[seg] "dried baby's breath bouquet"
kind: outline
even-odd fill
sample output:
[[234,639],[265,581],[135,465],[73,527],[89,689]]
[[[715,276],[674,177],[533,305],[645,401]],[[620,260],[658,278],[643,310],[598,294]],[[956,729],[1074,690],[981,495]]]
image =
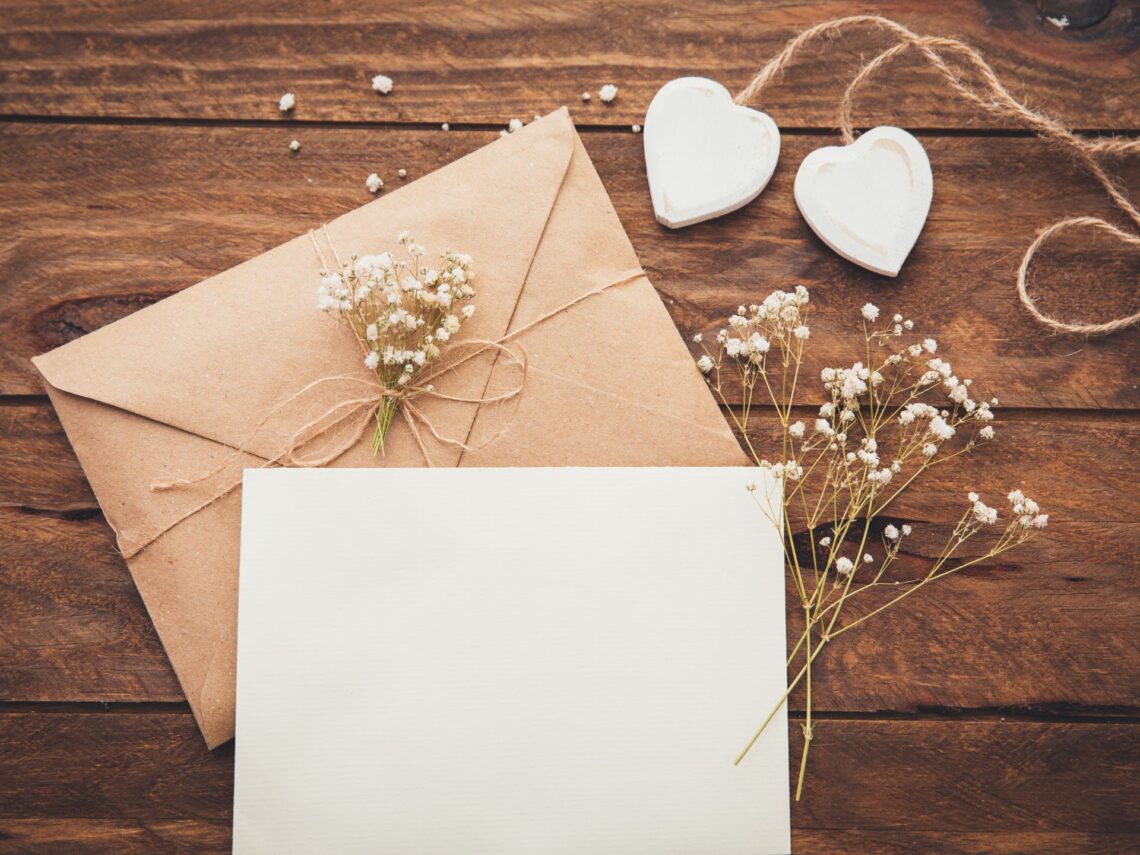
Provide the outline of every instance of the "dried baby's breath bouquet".
[[[376,409],[376,425],[372,443],[374,451],[382,452],[386,436],[403,396],[419,390],[415,378],[440,355],[442,346],[459,331],[463,321],[475,314],[472,257],[446,249],[435,267],[424,266],[425,249],[405,231],[397,239],[409,258],[397,261],[389,251],[378,255],[354,256],[335,273],[324,271],[318,291],[318,308],[333,315],[350,328],[364,349],[363,366],[375,372],[381,386],[388,392]],[[429,383],[422,391],[433,391]]]
[[[756,502],[782,532],[787,566],[804,615],[804,629],[790,653],[787,666],[795,672],[786,691],[736,760],[739,764],[794,688],[804,682],[806,698],[805,737],[796,791],[799,800],[813,731],[811,682],[813,662],[831,641],[932,583],[1021,545],[1049,522],[1036,503],[1016,489],[1008,494],[1009,516],[1004,520],[974,492],[968,493],[963,512],[935,560],[916,578],[899,579],[888,573],[913,527],[885,521],[896,498],[926,472],[951,462],[995,438],[993,409],[998,400],[977,400],[971,379],[958,379],[934,338],[916,339],[913,321],[896,314],[880,321],[880,310],[870,302],[861,309],[864,346],[860,360],[847,367],[824,368],[821,373],[824,402],[815,417],[806,421],[794,416],[803,352],[811,331],[807,324],[808,290],[801,286],[790,292],[774,291],[760,305],[741,306],[716,337],[716,348],[705,347],[699,334],[693,338],[705,351],[696,364],[732,417],[756,464],[768,470],[783,488],[782,518],[776,519],[761,501]],[[746,430],[757,390],[771,400],[783,431],[773,461],[758,453]],[[850,602],[872,601],[851,620],[840,621]],[[727,395],[738,388],[743,403],[733,408]],[[973,542],[969,558],[962,555],[966,543]]]

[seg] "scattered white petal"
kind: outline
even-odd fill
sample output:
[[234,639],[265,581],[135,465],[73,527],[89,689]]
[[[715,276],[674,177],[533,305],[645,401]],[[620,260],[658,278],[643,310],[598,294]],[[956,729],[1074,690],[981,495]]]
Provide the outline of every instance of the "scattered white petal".
[[367,176],[365,183],[368,190],[374,194],[379,192],[383,187],[383,181],[377,173],[372,173]]
[[508,124],[508,129],[511,133],[521,129],[523,127],[523,123],[520,119],[516,118],[512,118]]
[[642,129],[642,125],[634,123],[631,127],[632,132],[635,134],[641,133]]
[[1059,17],[1052,17],[1048,16],[1044,19],[1057,28],[1062,30],[1070,26],[1070,22],[1066,15],[1063,15]]
[[293,139],[289,144],[290,151],[294,152],[298,152],[301,148],[301,143],[297,139]]
[[389,77],[382,74],[378,74],[372,78],[371,83],[373,90],[381,94],[387,95],[393,90],[393,80]]
[[589,102],[591,99],[591,94],[588,92],[583,92],[580,99],[584,102]]
[[290,92],[286,92],[280,99],[278,104],[280,112],[288,112],[294,109],[296,103],[296,99],[294,94]]
[[449,123],[445,122],[441,124],[441,129],[444,131],[449,131],[450,129]]
[[599,91],[599,98],[605,103],[611,103],[616,98],[618,91],[618,86],[611,84],[604,84]]
[[401,179],[405,179],[407,176],[407,170],[403,168],[399,168],[397,172],[398,177]]

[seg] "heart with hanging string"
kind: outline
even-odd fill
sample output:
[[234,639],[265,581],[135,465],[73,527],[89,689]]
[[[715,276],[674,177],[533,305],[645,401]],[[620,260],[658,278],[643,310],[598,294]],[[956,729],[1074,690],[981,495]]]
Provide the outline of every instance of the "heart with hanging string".
[[[1002,119],[1015,121],[1068,151],[1096,179],[1118,209],[1140,231],[1140,211],[1101,165],[1099,157],[1140,153],[1140,140],[1110,137],[1090,138],[1078,135],[1050,117],[1025,106],[1010,94],[986,60],[975,49],[956,39],[921,35],[894,21],[875,15],[860,15],[819,23],[796,36],[734,97],[717,81],[692,76],[667,82],[652,99],[644,123],[645,160],[652,202],[658,222],[675,229],[710,220],[741,208],[761,194],[775,171],[780,153],[780,131],[770,116],[752,106],[768,85],[781,76],[801,48],[818,39],[832,37],[853,26],[872,26],[889,34],[895,43],[864,64],[847,86],[839,104],[838,121],[842,145],[817,148],[800,163],[794,184],[794,197],[802,216],[820,240],[843,258],[881,275],[896,277],[924,227],[933,197],[933,173],[923,145],[911,134],[898,127],[879,126],[856,137],[852,118],[854,94],[896,56],[913,50],[940,74],[958,97]],[[1084,228],[1105,232],[1131,248],[1140,248],[1140,235],[1126,232],[1100,217],[1068,217],[1040,230],[1022,257],[1016,280],[1020,303],[1038,321],[1056,332],[1090,335],[1111,333],[1140,322],[1140,312],[1101,323],[1070,323],[1044,315],[1027,292],[1030,263],[1042,245],[1061,232]]]

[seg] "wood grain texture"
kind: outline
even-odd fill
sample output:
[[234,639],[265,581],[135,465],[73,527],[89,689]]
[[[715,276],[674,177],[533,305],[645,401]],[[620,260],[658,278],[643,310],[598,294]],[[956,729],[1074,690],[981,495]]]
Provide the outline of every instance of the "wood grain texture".
[[[618,4],[592,0],[555,4],[528,2],[370,2],[314,3],[151,2],[42,4],[25,0],[5,0],[0,45],[0,114],[249,119],[287,122],[276,106],[285,90],[297,93],[296,120],[497,123],[570,104],[580,124],[628,124],[641,121],[653,92],[671,78],[692,74],[715,78],[736,92],[790,38],[813,23],[872,9],[925,33],[962,38],[982,51],[1015,93],[1071,124],[1091,128],[1140,128],[1140,80],[1136,54],[1140,25],[1135,4],[1122,2],[1101,17],[1073,15],[1074,26],[1061,30],[1046,21],[1033,2],[889,0],[871,5],[818,0],[740,3],[710,0],[640,0]],[[763,99],[763,105],[782,127],[833,127],[839,96],[864,59],[890,44],[882,33],[856,29],[846,37],[809,51]],[[872,85],[858,103],[860,123],[982,129],[998,123],[952,101],[931,72],[910,59],[899,62],[890,85]],[[385,98],[370,90],[370,77],[380,71],[394,77],[395,90]],[[604,106],[595,94],[605,82],[620,86],[617,101]],[[583,90],[595,93],[590,104],[580,102]]]
[[[861,852],[916,851],[914,844],[939,842],[943,852],[1031,851],[1036,842],[1060,852],[1059,842],[1077,842],[1097,832],[1101,852],[1113,842],[1125,843],[1140,834],[1140,808],[1135,790],[1120,792],[1117,783],[1136,776],[1140,731],[1135,725],[1009,722],[900,721],[896,720],[825,721],[818,726],[806,800],[793,807],[794,845],[797,851],[850,851],[841,847],[859,841]],[[233,747],[205,752],[189,713],[92,714],[0,712],[0,735],[7,750],[0,756],[0,843],[67,840],[68,834],[91,843],[94,851],[110,851],[110,841],[121,834],[127,844],[144,833],[148,842],[190,838],[206,852],[224,848],[223,829],[231,816]],[[793,764],[796,758],[797,726],[792,722]],[[971,829],[959,843],[956,831]]]
[[[813,234],[796,211],[791,190],[796,166],[809,150],[836,141],[828,136],[788,137],[774,179],[759,199],[732,215],[675,232],[655,223],[646,186],[640,136],[586,133],[584,139],[643,264],[683,334],[714,331],[740,303],[760,299],[771,289],[806,281],[813,291],[808,377],[825,364],[851,364],[861,334],[857,308],[868,300],[917,320],[921,334],[936,333],[957,369],[1008,404],[1027,407],[1136,408],[1140,401],[1134,366],[1140,358],[1140,329],[1090,341],[1047,335],[1018,304],[1013,280],[1022,252],[1038,228],[1069,214],[1114,215],[1101,192],[1063,158],[1040,141],[1002,138],[923,137],[935,172],[935,195],[929,221],[899,278],[890,281],[835,257]],[[307,129],[299,156],[288,153],[289,131],[271,129],[0,124],[0,190],[6,203],[0,215],[0,328],[0,393],[38,393],[42,388],[27,359],[199,281],[370,200],[362,178],[375,169],[397,188],[396,169],[408,168],[411,181],[496,138],[494,133],[408,130]],[[1105,239],[1077,233],[1041,253],[1034,290],[1043,309],[1067,319],[1104,319],[1136,309],[1140,259]],[[1140,187],[1140,163],[1121,165],[1122,177]]]
[[[760,199],[733,215],[674,233],[654,223],[639,138],[629,132],[662,82],[687,73],[711,76],[735,91],[798,30],[831,17],[876,11],[923,31],[962,38],[984,52],[1015,95],[1075,127],[1140,132],[1140,7],[1131,0],[886,0],[871,5],[821,0],[660,0],[476,3],[465,0],[242,3],[0,0],[0,746],[0,853],[228,852],[234,746],[207,752],[101,513],[51,409],[41,391],[27,358],[122,317],[369,200],[362,179],[377,170],[393,191],[398,167],[416,178],[490,141],[507,121],[568,104],[632,242],[683,335],[713,332],[737,304],[802,281],[813,290],[810,372],[854,359],[858,307],[868,300],[916,319],[963,375],[1017,409],[999,413],[998,442],[901,500],[892,519],[916,525],[899,572],[922,567],[972,488],[994,498],[1015,484],[1041,500],[1053,517],[1048,531],[1021,550],[938,585],[838,640],[817,663],[813,688],[817,721],[805,800],[792,813],[797,853],[1099,854],[1140,852],[1140,686],[1138,565],[1140,448],[1140,330],[1091,341],[1045,335],[1016,305],[1012,279],[1023,249],[1040,227],[1068,215],[1119,216],[1063,155],[953,101],[931,71],[906,58],[857,99],[856,124],[916,127],[934,168],[934,202],[928,224],[897,282],[872,275],[836,258],[803,224],[790,195],[796,167],[809,150],[829,143],[843,84],[886,40],[862,30],[805,53],[761,103],[787,132],[774,180]],[[1106,240],[1076,233],[1042,254],[1034,288],[1044,309],[1068,320],[1100,320],[1137,309],[1137,260]],[[803,701],[792,695],[791,762],[798,762]],[[1140,191],[1136,161],[1110,164],[1127,187]],[[397,81],[392,96],[374,94],[368,78],[382,71]],[[753,442],[771,442],[773,422],[761,417],[750,432]],[[284,117],[275,105],[286,89],[297,93],[298,109]],[[621,89],[608,107],[595,94],[608,81]],[[1060,30],[1044,18],[1064,15],[1071,25]]]
[[[917,832],[888,830],[848,831],[833,829],[793,829],[795,851],[820,855],[909,855],[938,852],[942,855],[1053,855],[1117,855],[1135,852],[1140,846],[1140,834],[1096,834],[1066,831],[1046,832]],[[152,855],[156,852],[230,853],[230,821],[188,820],[92,820],[71,818],[0,820],[0,854],[33,853],[37,855],[73,855],[78,851],[92,855]]]
[[[1140,715],[1140,659],[1135,654],[1134,626],[1140,625],[1140,602],[1133,591],[1138,559],[1129,546],[1140,534],[1134,484],[1140,476],[1140,419],[1090,415],[1060,417],[1036,413],[1012,413],[997,421],[999,439],[933,480],[917,482],[890,519],[916,525],[899,570],[913,576],[933,559],[973,488],[995,499],[1013,486],[1022,486],[1052,514],[1051,527],[1034,541],[994,562],[943,582],[837,641],[817,663],[813,688],[817,711],[891,711],[1026,712],[1042,715]],[[182,697],[153,630],[62,431],[47,405],[33,404],[0,408],[0,501],[0,583],[0,610],[7,628],[0,636],[0,698],[19,701],[170,701]],[[760,419],[752,438],[762,448],[773,445],[772,419]],[[1026,449],[1034,449],[1041,466],[1025,472]],[[789,633],[797,620],[794,597],[789,597]],[[793,710],[804,708],[798,692],[792,699]],[[1096,470],[1097,481],[1081,475]]]

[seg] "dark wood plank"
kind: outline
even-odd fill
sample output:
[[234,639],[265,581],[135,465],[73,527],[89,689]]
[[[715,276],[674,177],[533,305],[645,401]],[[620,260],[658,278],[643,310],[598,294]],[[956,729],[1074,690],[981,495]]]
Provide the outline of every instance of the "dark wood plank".
[[[1133,628],[1140,623],[1140,601],[1133,595],[1137,560],[1130,545],[1140,533],[1134,484],[1140,475],[1140,419],[1015,412],[998,421],[999,440],[931,483],[918,482],[892,518],[916,525],[902,569],[915,573],[937,553],[951,520],[957,519],[972,488],[994,497],[1021,485],[1053,514],[1050,528],[1037,540],[991,564],[943,582],[843,637],[817,663],[814,692],[815,709],[836,711],[1027,710],[1042,714],[1137,715],[1140,711],[1140,658],[1136,654]],[[178,700],[180,692],[104,521],[93,514],[96,506],[62,430],[46,405],[0,407],[0,505],[10,506],[0,512],[0,611],[6,622],[0,637],[0,698],[23,701]],[[753,441],[769,444],[771,419],[759,423]],[[790,628],[797,618],[794,598],[788,597]],[[1026,454],[1035,454],[1035,470],[1026,472]],[[792,708],[802,710],[803,700],[795,694]]]
[[[251,3],[214,2],[41,3],[6,0],[0,47],[0,113],[282,120],[276,101],[287,89],[297,93],[296,119],[496,123],[571,103],[579,122],[625,124],[641,120],[654,90],[673,77],[692,74],[714,77],[736,91],[795,34],[816,22],[869,10],[866,4],[820,0],[738,4],[706,0],[641,0],[619,4],[587,0],[570,5],[533,3],[413,2],[275,3],[271,9]],[[1134,4],[1120,3],[1105,16],[1078,16],[1079,2],[1052,3],[1055,18],[1069,7],[1074,25],[1062,31],[1044,20],[1033,2],[886,0],[873,8],[927,34],[961,37],[982,51],[1015,93],[1073,125],[1089,128],[1140,128],[1140,83],[1135,56],[1138,21]],[[807,53],[763,102],[784,127],[832,127],[840,93],[863,59],[890,43],[882,33],[856,30],[845,38]],[[894,70],[892,85],[872,85],[860,102],[859,117],[868,125],[889,123],[913,127],[989,127],[999,124],[953,102],[931,72],[907,60]],[[369,79],[380,71],[396,79],[395,92],[383,98],[370,90]],[[617,102],[605,107],[597,98],[598,87],[610,81],[621,87]],[[595,92],[591,104],[580,103],[582,91]]]
[[[1008,404],[1027,407],[1137,408],[1140,401],[1134,366],[1140,359],[1140,333],[1135,329],[1093,341],[1047,335],[1018,305],[1013,276],[1023,250],[1038,228],[1062,216],[1081,213],[1113,215],[1102,195],[1061,156],[1036,140],[926,137],[937,185],[930,221],[898,280],[880,278],[841,260],[812,235],[794,206],[791,189],[796,165],[809,150],[835,140],[826,136],[789,137],[775,179],[760,199],[734,215],[677,232],[654,222],[646,189],[640,137],[607,133],[584,136],[628,233],[683,334],[715,331],[737,304],[762,298],[770,289],[805,282],[813,289],[812,336],[806,377],[815,377],[820,367],[856,359],[859,305],[869,300],[916,319],[923,334],[937,334],[959,370]],[[27,359],[203,279],[368,200],[362,177],[376,169],[396,188],[398,167],[418,177],[495,138],[493,133],[404,130],[304,129],[300,155],[289,156],[289,129],[71,126],[0,123],[0,190],[5,200],[0,220],[0,328],[0,393],[35,393],[41,389]],[[1105,240],[1076,235],[1041,255],[1036,292],[1043,308],[1068,319],[1106,318],[1135,309],[1139,258]],[[1140,165],[1121,166],[1135,186]]]
[[933,833],[879,830],[867,832],[850,832],[834,829],[794,831],[795,851],[815,855],[916,855],[920,853],[938,853],[942,855],[1047,855],[1133,855],[1140,847],[1140,834],[1085,834],[1074,832],[995,833],[941,832]]
[[0,635],[0,700],[179,701],[184,697],[156,633],[115,544],[113,533],[99,514],[71,514],[60,517],[0,510],[0,613],[4,614]]
[[[945,855],[1052,855],[1130,855],[1140,848],[1140,834],[1090,834],[1075,832],[993,832],[989,833],[915,832],[884,830],[847,832],[836,829],[793,830],[796,852],[814,855],[910,855],[935,852]],[[230,822],[199,820],[172,820],[150,821],[63,819],[0,820],[0,854],[69,855],[79,851],[93,855],[151,855],[156,851],[207,853],[230,853],[231,833]]]
[[[1132,782],[1140,771],[1140,729],[1134,725],[1013,722],[889,721],[821,721],[816,730],[804,800],[793,807],[794,845],[820,844],[820,851],[836,851],[840,842],[862,841],[862,851],[899,851],[900,841],[945,841],[947,852],[1028,851],[1051,838],[1073,842],[1093,833],[1109,835],[1102,844],[1128,841],[1140,833],[1140,804]],[[23,836],[77,833],[138,833],[142,823],[157,836],[175,834],[189,825],[204,846],[215,843],[231,816],[233,745],[211,752],[204,750],[190,714],[93,714],[0,712],[0,735],[7,750],[0,756],[0,834],[11,840]],[[793,771],[797,762],[798,723],[792,722]],[[959,845],[951,835],[969,831]]]
[[0,853],[11,855],[72,855],[78,851],[92,855],[152,855],[157,852],[190,853],[231,853],[231,823],[227,820],[140,820],[34,819],[0,820]]

